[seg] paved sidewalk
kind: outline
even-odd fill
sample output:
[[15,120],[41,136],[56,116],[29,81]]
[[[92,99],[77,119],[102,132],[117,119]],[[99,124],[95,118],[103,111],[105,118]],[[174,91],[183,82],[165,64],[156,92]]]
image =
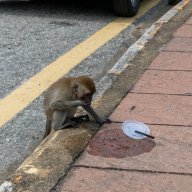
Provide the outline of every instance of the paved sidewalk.
[[60,184],[57,190],[59,192],[117,192],[135,192],[139,191],[152,192],[192,192],[192,17],[175,32],[173,38],[151,64],[147,71],[145,72],[136,85],[124,99],[111,116],[111,120],[121,121],[132,119],[142,121],[148,124],[155,139],[133,140],[125,136],[121,130],[121,124],[116,124],[104,125],[91,142],[85,151],[65,178]]

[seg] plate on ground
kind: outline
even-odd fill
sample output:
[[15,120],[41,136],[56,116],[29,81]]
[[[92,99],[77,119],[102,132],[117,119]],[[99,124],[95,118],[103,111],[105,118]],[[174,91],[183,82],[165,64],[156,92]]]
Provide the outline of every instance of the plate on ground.
[[137,131],[144,133],[148,135],[150,135],[150,130],[148,126],[142,122],[134,120],[126,120],[128,121],[124,121],[122,125],[122,129],[125,134],[129,137],[135,139],[142,139],[146,138],[146,136],[139,133],[134,132]]

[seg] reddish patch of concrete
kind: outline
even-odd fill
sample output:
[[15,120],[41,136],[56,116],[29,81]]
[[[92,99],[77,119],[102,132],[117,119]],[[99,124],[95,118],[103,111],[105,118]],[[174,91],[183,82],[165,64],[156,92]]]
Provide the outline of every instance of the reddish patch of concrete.
[[192,25],[192,17],[191,17],[187,20],[186,24],[188,24]]
[[176,52],[161,52],[155,59],[149,67],[149,69],[169,70],[192,70],[192,63],[191,65],[192,57],[192,53]]
[[168,43],[164,49],[164,51],[184,51],[182,52],[186,51],[184,52],[190,51],[191,53],[192,49],[192,38],[185,38],[181,37],[177,37],[175,38]]
[[136,85],[132,91],[132,92],[143,93],[152,93],[171,94],[177,94],[192,95],[192,72],[174,71],[167,71],[147,70]]
[[[145,94],[139,94],[135,93],[135,94],[130,93],[127,97],[125,97],[121,103],[117,108],[113,114],[112,113],[111,119],[117,121],[123,121],[128,119],[132,119],[144,122],[144,123],[153,124],[157,124],[180,125],[192,125],[192,115],[191,111],[192,107],[191,97],[186,96],[168,95]],[[136,106],[134,110],[131,111],[132,106]]]
[[136,140],[129,138],[125,135],[121,129],[107,129],[97,134],[93,139],[89,145],[87,152],[91,154],[92,155],[106,157],[123,158],[128,156],[131,157],[139,155],[145,153],[150,152],[155,146],[156,145],[153,140],[149,139]]
[[122,171],[114,170],[101,170],[90,168],[73,168],[72,170],[60,185],[56,191],[59,192],[118,192],[163,192],[161,191],[170,192],[191,192],[191,188],[192,178],[191,176],[176,175],[151,173]]
[[[156,145],[151,151],[147,153],[143,153],[139,155],[130,157],[129,156],[122,158],[108,157],[96,156],[91,154],[87,152],[88,148],[76,163],[77,165],[81,166],[94,166],[102,168],[111,167],[109,168],[126,169],[140,170],[161,171],[166,172],[187,173],[192,174],[192,153],[191,146],[192,140],[191,133],[192,127],[169,126],[149,125],[152,135],[155,136],[155,140]],[[121,124],[114,124],[104,125],[104,129],[97,134],[106,130],[111,130],[111,133],[115,129],[121,129]],[[111,144],[113,144],[114,140],[111,140]]]
[[192,38],[192,25],[184,25],[178,29],[174,34],[175,37],[187,37]]

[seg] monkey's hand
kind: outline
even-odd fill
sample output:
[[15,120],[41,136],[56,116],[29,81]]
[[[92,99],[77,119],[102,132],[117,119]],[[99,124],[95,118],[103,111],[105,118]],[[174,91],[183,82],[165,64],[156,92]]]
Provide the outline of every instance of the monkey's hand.
[[87,100],[82,100],[81,103],[82,101],[82,106],[90,106],[91,105],[91,101]]
[[80,106],[87,105],[85,101],[81,100],[75,100],[77,101],[73,101],[73,106],[76,107]]
[[83,105],[82,107],[91,115],[93,116],[97,123],[100,123],[98,124],[103,125],[105,123],[109,124],[113,122],[109,119],[104,119],[99,117],[101,116],[97,115],[97,114],[90,105]]

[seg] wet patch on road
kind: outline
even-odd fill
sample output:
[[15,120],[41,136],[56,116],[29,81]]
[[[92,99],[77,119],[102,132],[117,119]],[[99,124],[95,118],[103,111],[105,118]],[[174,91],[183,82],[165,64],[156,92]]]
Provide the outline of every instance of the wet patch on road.
[[89,154],[96,156],[109,157],[120,158],[131,157],[143,154],[144,153],[149,153],[156,145],[154,141],[148,138],[147,138],[140,140],[135,140],[128,137],[119,129],[107,129],[109,130],[104,130],[104,131],[97,134],[93,139],[89,145],[88,150],[87,150]]

